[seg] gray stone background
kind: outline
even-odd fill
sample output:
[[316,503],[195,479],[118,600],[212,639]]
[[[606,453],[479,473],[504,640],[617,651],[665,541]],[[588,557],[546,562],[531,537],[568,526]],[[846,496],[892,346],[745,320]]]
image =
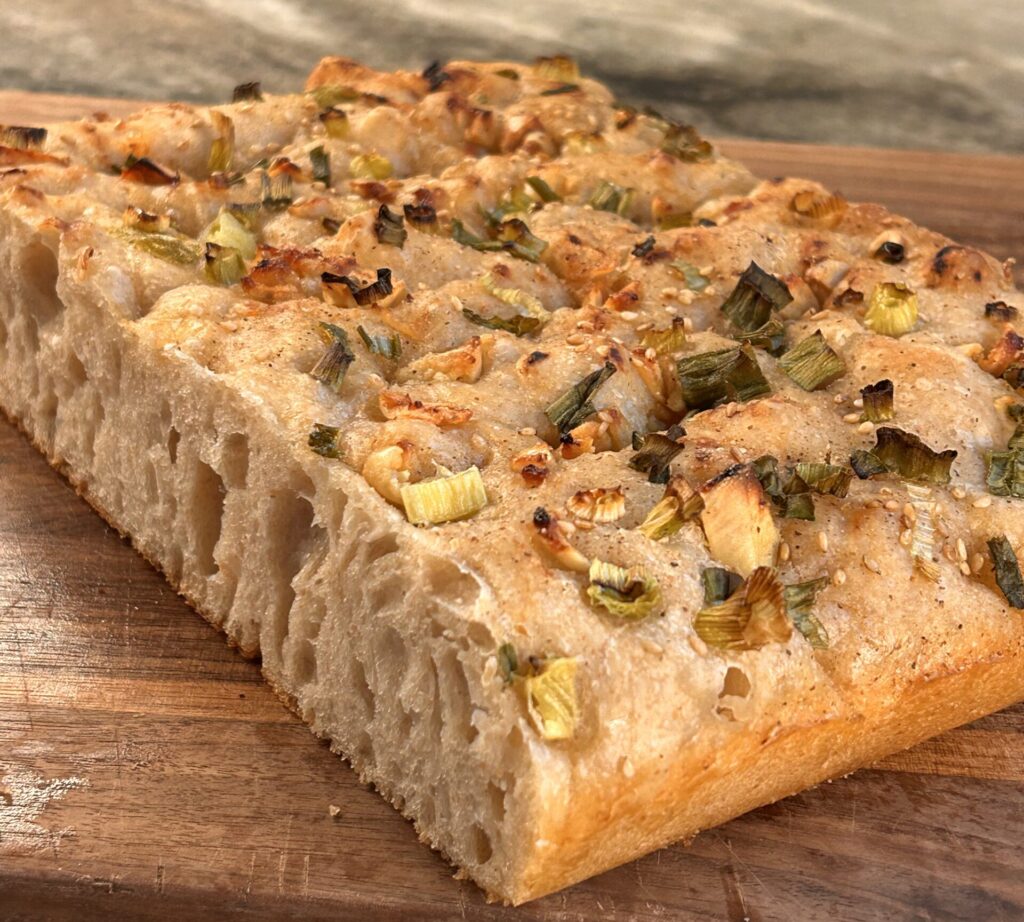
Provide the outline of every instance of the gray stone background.
[[690,119],[711,134],[849,144],[1024,153],[1024,0],[689,0],[590,0],[552,4],[525,0],[400,0],[372,3],[289,0],[0,0],[0,87],[155,99],[218,100],[227,98],[234,84],[259,78],[270,91],[294,91],[320,55],[345,54],[379,67],[421,67],[434,58],[475,57],[528,58],[560,50],[574,54],[590,74],[606,80],[624,101],[652,103],[674,115]]

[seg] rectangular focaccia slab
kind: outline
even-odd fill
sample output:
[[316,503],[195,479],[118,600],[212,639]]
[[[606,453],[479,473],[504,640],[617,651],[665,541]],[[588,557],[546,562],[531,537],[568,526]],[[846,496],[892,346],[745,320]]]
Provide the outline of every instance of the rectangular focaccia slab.
[[[1024,697],[1013,549],[1024,541],[1013,450],[1022,346],[1013,329],[1020,300],[1003,265],[875,206],[849,204],[808,180],[759,182],[684,126],[621,106],[564,58],[523,64],[457,62],[422,73],[380,73],[339,58],[316,67],[302,96],[263,97],[252,87],[230,106],[157,106],[129,118],[4,131],[0,162],[0,404],[91,504],[247,655],[260,655],[267,679],[297,713],[414,822],[421,836],[497,898],[522,903]],[[989,541],[1005,536],[1010,548],[995,572]],[[892,381],[891,419],[886,400],[860,394]],[[441,501],[453,475],[472,488]]]

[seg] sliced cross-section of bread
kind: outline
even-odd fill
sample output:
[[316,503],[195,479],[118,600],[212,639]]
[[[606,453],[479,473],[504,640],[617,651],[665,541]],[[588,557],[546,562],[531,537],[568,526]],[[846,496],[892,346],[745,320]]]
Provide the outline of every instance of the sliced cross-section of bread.
[[853,205],[808,180],[757,181],[683,124],[615,104],[609,92],[559,57],[525,64],[460,62],[415,73],[384,74],[338,58],[321,61],[302,96],[266,97],[250,84],[230,106],[155,106],[131,118],[4,130],[0,150],[0,405],[90,502],[245,654],[259,654],[268,680],[295,711],[416,824],[417,831],[496,898],[522,903],[1024,697],[1024,591],[1014,550],[1022,544],[1024,341],[1015,333],[1020,299],[1004,266],[873,205]]

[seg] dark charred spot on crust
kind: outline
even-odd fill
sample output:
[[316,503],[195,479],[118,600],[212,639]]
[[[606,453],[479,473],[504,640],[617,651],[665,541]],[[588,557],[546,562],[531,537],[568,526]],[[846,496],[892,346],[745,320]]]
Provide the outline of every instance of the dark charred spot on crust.
[[528,464],[519,472],[528,486],[539,486],[544,480],[549,472],[547,468],[536,464]]
[[625,365],[625,360],[620,350],[616,345],[612,345],[609,349],[606,359],[616,366],[620,371],[624,369]]
[[698,219],[697,226],[702,227],[716,227],[717,225],[715,221],[711,219],[706,218]]
[[551,517],[547,510],[543,507],[538,506],[533,513],[533,523],[536,528],[547,528],[551,523]]
[[578,246],[582,245],[582,241],[579,237],[572,233],[567,234],[567,239],[570,244]]
[[497,263],[491,270],[492,275],[499,276],[502,278],[507,279],[511,277],[511,270],[505,263]]
[[984,310],[984,317],[991,319],[995,319],[1001,321],[1009,321],[1016,318],[1019,313],[1018,309],[1001,300],[992,302],[986,303]]
[[955,252],[964,250],[963,246],[953,245],[946,245],[938,251],[933,259],[933,269],[936,274],[942,276],[949,267],[948,258]]
[[707,490],[721,482],[738,474],[744,469],[745,465],[741,464],[733,464],[713,477],[705,483],[702,489]]
[[451,75],[446,72],[440,62],[436,60],[428,65],[420,75],[427,81],[430,92],[435,92],[446,82],[452,80]]
[[549,354],[538,350],[530,353],[527,358],[527,365],[530,366],[537,364],[547,358]]
[[559,441],[561,445],[573,445],[578,444],[573,436],[568,432],[560,434]]

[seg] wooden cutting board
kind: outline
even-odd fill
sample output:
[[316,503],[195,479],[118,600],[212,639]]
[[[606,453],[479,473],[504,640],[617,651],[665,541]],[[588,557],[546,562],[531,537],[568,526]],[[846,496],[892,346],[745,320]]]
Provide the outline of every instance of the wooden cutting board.
[[[487,905],[479,892],[418,841],[411,827],[293,717],[262,682],[257,666],[237,655],[53,472],[12,426],[0,420],[0,920],[182,919],[425,920],[729,920],[1022,919],[1024,910],[1024,705],[1011,708],[852,775],[761,810],[518,910]],[[879,200],[934,228],[1003,256],[1024,253],[1024,159],[728,141],[721,146],[765,175],[797,174],[822,179],[856,198]],[[39,123],[101,109],[120,115],[132,103],[0,92],[0,123]]]

